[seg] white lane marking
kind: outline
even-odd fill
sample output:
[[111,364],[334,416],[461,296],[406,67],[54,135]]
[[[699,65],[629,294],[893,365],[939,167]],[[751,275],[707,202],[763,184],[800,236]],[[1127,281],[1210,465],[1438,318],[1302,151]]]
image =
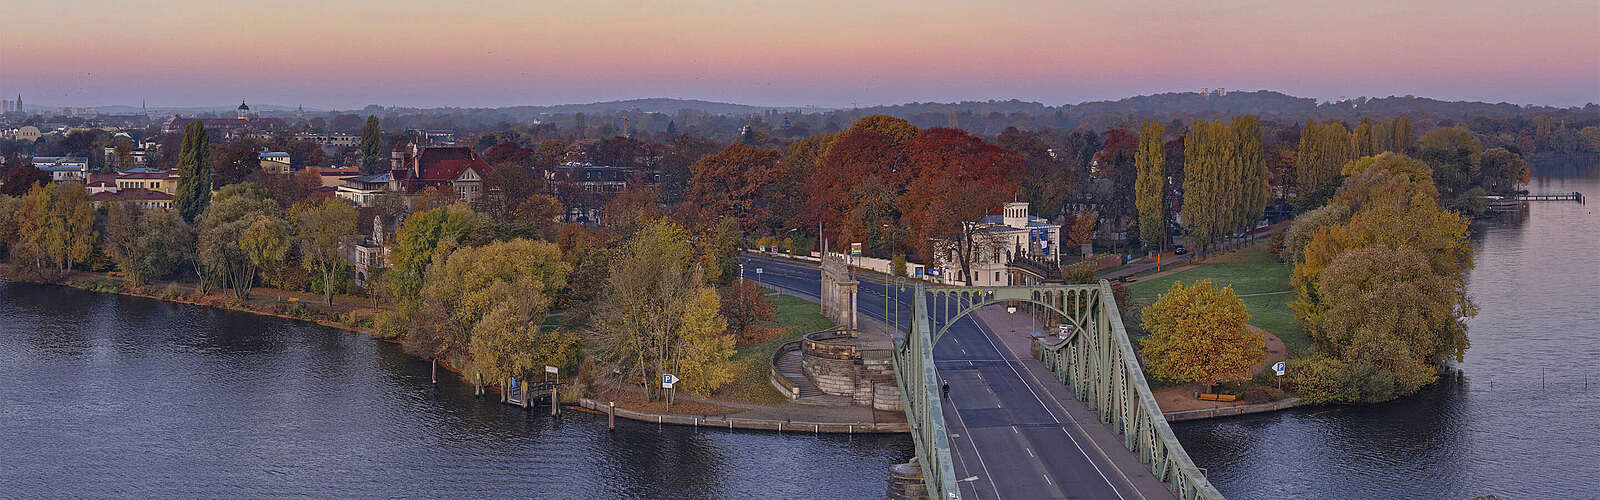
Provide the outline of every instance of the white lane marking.
[[1025,448],[1025,449],[1028,453],[1030,457],[1036,457],[1036,456],[1031,450],[1031,448]]
[[[1110,481],[1092,457],[1091,458],[1075,437],[1062,426],[1062,430],[1067,435],[1074,445],[1113,491],[1119,499],[1125,499],[1115,484]],[[1045,404],[1033,389],[1016,369],[1014,365],[1008,361],[1007,365],[1035,398],[1042,408],[1046,410],[1058,425],[1062,422],[1056,417],[1055,411]],[[988,327],[975,318],[962,318],[971,319],[973,324],[977,326],[980,334],[985,338],[996,351],[1000,352],[997,346],[986,331]],[[1131,487],[1132,483],[1120,469],[1114,469]],[[1074,419],[1074,425],[1078,425]],[[1107,455],[1108,464],[1110,459]]]
[[[976,440],[970,438],[966,440],[973,450],[974,455],[977,457],[985,477],[991,486],[995,493],[995,498],[1001,498],[997,485],[994,481],[994,476],[989,471],[983,458],[976,445]],[[967,427],[952,398],[949,402],[953,411],[957,421],[962,427],[963,434],[971,435],[971,431]],[[976,493],[976,485],[974,485],[974,490]],[[943,410],[943,402],[940,409]]]

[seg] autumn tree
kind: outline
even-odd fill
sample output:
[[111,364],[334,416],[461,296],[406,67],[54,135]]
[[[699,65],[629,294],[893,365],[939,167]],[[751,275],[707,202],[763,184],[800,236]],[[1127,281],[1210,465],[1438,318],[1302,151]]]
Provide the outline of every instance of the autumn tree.
[[888,255],[906,246],[906,242],[890,239],[893,234],[878,231],[885,225],[893,227],[900,225],[899,207],[881,202],[901,198],[917,173],[911,159],[911,142],[919,136],[918,128],[904,120],[882,115],[874,115],[862,119],[830,141],[805,183],[808,221],[825,223],[825,230],[834,234],[836,243],[862,242],[872,254]]
[[1210,384],[1222,381],[1247,380],[1265,357],[1263,334],[1248,328],[1249,315],[1242,300],[1235,295],[1231,287],[1215,288],[1210,280],[1202,280],[1189,287],[1178,281],[1152,305],[1142,310],[1142,325],[1151,335],[1140,343],[1140,352],[1149,361],[1148,365],[1152,373],[1161,378],[1185,382],[1204,382]]
[[113,259],[128,282],[137,285],[165,277],[173,272],[187,249],[183,243],[182,233],[188,231],[175,211],[164,209],[143,209],[127,201],[108,204],[104,225],[104,233],[101,245],[107,255]]
[[1185,138],[1184,191],[1181,213],[1185,231],[1190,241],[1201,249],[1219,242],[1225,235],[1225,226],[1227,222],[1226,175],[1228,147],[1231,143],[1231,130],[1218,121],[1196,121]]
[[659,378],[663,373],[677,373],[683,380],[683,387],[693,394],[706,394],[729,381],[732,376],[728,361],[733,353],[734,338],[725,334],[726,322],[718,313],[720,304],[715,290],[703,284],[685,229],[662,218],[648,224],[633,235],[614,262],[587,334],[597,358],[620,374],[623,381],[640,385],[650,400],[660,395]]
[[466,361],[488,381],[510,377],[525,378],[537,367],[545,365],[572,366],[575,341],[566,334],[542,331],[540,327],[558,291],[565,287],[570,265],[563,261],[558,248],[553,243],[516,239],[505,242],[496,242],[480,247],[463,247],[433,262],[426,274],[426,282],[420,291],[421,305],[409,337],[410,348],[428,357]]
[[776,307],[767,297],[764,289],[749,280],[740,279],[734,281],[722,294],[720,311],[728,323],[728,330],[735,338],[737,344],[743,345],[761,341],[757,325],[774,320]]
[[212,188],[209,137],[203,125],[198,121],[191,121],[186,127],[177,166],[179,179],[174,197],[174,207],[186,222],[194,222],[206,209],[211,200],[211,192]]
[[14,214],[16,238],[10,250],[15,260],[37,269],[52,267],[58,271],[65,271],[87,260],[93,251],[98,236],[94,228],[94,211],[87,199],[85,190],[78,183],[52,183],[47,185],[36,185],[21,198]]
[[1166,213],[1165,200],[1166,178],[1164,171],[1165,159],[1165,149],[1163,140],[1164,128],[1160,123],[1148,119],[1141,127],[1137,152],[1135,158],[1137,173],[1135,187],[1141,242],[1148,248],[1160,248],[1165,239]]
[[748,232],[766,233],[779,226],[781,222],[775,209],[780,200],[793,197],[793,193],[782,190],[784,186],[777,183],[780,178],[778,163],[780,156],[778,152],[742,144],[733,144],[719,152],[703,157],[691,167],[693,173],[684,198],[695,221],[706,223],[722,217],[732,217]]
[[382,131],[377,117],[369,114],[362,129],[360,142],[361,160],[361,172],[365,174],[380,173],[383,169],[384,160],[382,142]]
[[1017,155],[957,129],[933,128],[920,133],[912,145],[911,163],[918,173],[900,201],[913,240],[921,242],[924,255],[932,256],[944,253],[947,262],[955,262],[970,285],[970,271],[982,246],[972,223],[997,209],[1017,191],[1016,179],[1022,176]]
[[1334,121],[1322,123],[1307,121],[1302,128],[1295,166],[1294,205],[1297,210],[1304,211],[1321,206],[1339,186],[1339,171],[1345,163],[1355,158],[1349,133],[1341,123]]
[[15,196],[24,195],[36,185],[47,184],[51,182],[50,174],[22,161],[8,162],[0,169],[0,194]]
[[[458,246],[469,246],[483,242],[487,239],[490,222],[486,217],[474,212],[464,204],[456,204],[413,214],[406,218],[396,233],[396,241],[390,252],[389,258],[390,268],[385,275],[392,293],[403,301],[418,298],[429,265],[436,259],[446,256]],[[443,248],[444,256],[437,255]]]
[[354,205],[342,198],[331,197],[320,200],[310,200],[294,205],[288,214],[293,223],[293,233],[299,252],[302,267],[308,271],[319,273],[322,277],[321,283],[327,304],[331,307],[333,303],[334,280],[339,271],[349,265],[345,254],[359,235],[357,228],[358,211]]
[[209,204],[199,220],[196,249],[199,262],[203,267],[206,278],[230,291],[241,300],[247,297],[262,264],[271,264],[277,259],[276,250],[288,251],[287,230],[277,218],[278,208],[274,201],[265,197],[255,186],[247,183],[227,186],[219,192],[215,201]]
[[1097,217],[1093,211],[1089,211],[1072,216],[1072,222],[1067,226],[1069,227],[1067,235],[1068,242],[1075,247],[1092,244],[1095,232]]
[[254,217],[240,235],[239,246],[244,253],[249,264],[248,273],[249,277],[241,281],[244,286],[238,295],[242,298],[247,298],[254,275],[264,274],[270,277],[281,275],[293,242],[288,224],[275,215]]
[[1119,244],[1127,235],[1122,232],[1138,215],[1135,202],[1136,194],[1135,184],[1138,176],[1136,158],[1139,148],[1139,138],[1129,131],[1121,129],[1112,129],[1106,135],[1104,148],[1093,157],[1099,177],[1109,180],[1111,186],[1105,199],[1096,199],[1097,213],[1107,225],[1114,242]]

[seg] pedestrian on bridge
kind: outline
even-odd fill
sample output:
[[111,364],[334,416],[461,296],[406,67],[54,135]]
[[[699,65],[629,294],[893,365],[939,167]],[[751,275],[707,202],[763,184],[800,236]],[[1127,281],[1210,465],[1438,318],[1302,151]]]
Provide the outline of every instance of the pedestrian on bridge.
[[950,387],[947,380],[942,382],[942,398],[947,399]]

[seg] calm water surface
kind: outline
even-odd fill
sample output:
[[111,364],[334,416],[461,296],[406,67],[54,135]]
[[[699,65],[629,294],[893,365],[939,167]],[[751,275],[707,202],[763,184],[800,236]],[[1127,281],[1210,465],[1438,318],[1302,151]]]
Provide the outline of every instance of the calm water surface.
[[1456,376],[1410,398],[1377,406],[1302,409],[1283,413],[1173,425],[1185,447],[1220,490],[1231,498],[1466,498],[1492,493],[1504,498],[1600,498],[1600,312],[1600,187],[1600,165],[1537,165],[1529,191],[1539,193],[1580,191],[1591,198],[1586,206],[1568,202],[1535,202],[1520,214],[1508,214],[1475,227],[1476,268],[1470,274],[1470,292],[1481,311],[1470,323],[1470,346]]
[[0,282],[0,497],[431,497],[513,496],[555,498],[882,498],[889,465],[909,460],[913,447],[909,436],[822,436],[734,431],[702,431],[619,420],[616,432],[607,432],[605,417],[570,411],[552,419],[546,411],[525,412],[471,396],[471,387],[442,380],[437,390],[428,384],[428,364],[403,354],[397,347],[356,334],[293,321],[51,287]]

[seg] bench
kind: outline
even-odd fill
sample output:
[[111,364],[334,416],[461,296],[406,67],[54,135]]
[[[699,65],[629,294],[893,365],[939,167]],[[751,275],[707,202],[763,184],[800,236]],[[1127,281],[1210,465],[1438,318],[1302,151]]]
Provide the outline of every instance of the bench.
[[1199,400],[1206,401],[1231,402],[1237,400],[1237,395],[1227,394],[1203,393],[1197,394]]

